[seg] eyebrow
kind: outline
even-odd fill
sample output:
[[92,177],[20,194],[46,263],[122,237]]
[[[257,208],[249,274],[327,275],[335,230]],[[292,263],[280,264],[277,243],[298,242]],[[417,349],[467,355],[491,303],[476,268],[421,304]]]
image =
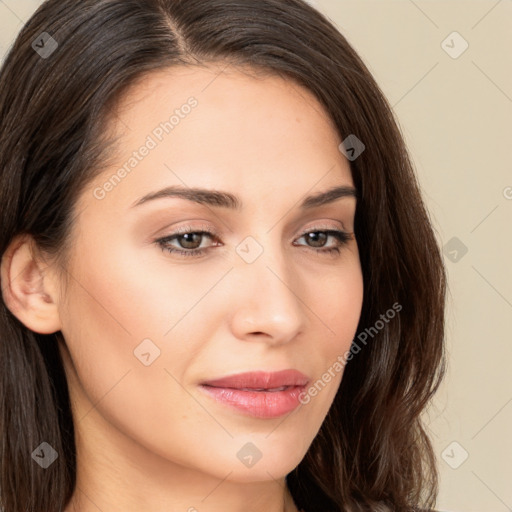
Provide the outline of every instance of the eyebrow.
[[[180,198],[194,202],[203,205],[233,209],[239,211],[243,209],[243,203],[238,197],[228,192],[199,188],[186,188],[179,186],[170,186],[158,191],[147,194],[134,203],[131,208],[147,203],[154,200],[165,198]],[[328,204],[342,198],[353,197],[357,199],[358,195],[357,191],[353,186],[342,185],[330,189],[307,197],[300,203],[300,208],[304,210],[310,209]]]

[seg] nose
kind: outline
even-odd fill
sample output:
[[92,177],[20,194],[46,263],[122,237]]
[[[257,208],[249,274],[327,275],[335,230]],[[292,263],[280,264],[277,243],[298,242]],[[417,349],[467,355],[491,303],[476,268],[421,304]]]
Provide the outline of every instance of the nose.
[[233,333],[238,339],[257,340],[263,340],[267,343],[278,344],[286,343],[295,338],[302,332],[308,319],[306,312],[305,298],[301,296],[301,284],[297,275],[287,261],[281,256],[272,256],[267,248],[257,260],[250,264],[240,260],[231,274],[236,286],[231,295],[230,307],[230,322]]

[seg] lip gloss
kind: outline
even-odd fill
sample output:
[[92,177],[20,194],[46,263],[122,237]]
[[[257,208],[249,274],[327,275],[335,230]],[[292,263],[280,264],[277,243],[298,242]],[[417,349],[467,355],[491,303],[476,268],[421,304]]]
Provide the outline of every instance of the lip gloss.
[[305,386],[286,386],[284,390],[274,391],[262,390],[264,391],[247,390],[232,388],[228,388],[209,386],[204,384],[199,387],[217,401],[226,405],[237,409],[249,415],[260,418],[276,418],[284,415],[296,409],[300,403],[299,396],[301,392],[305,389]]

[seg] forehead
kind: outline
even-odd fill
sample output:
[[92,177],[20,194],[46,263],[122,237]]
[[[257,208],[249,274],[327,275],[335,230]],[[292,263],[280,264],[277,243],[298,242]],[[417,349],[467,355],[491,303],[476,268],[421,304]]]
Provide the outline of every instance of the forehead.
[[[173,125],[181,124],[180,130],[176,125],[172,130],[172,137],[166,137],[166,142],[171,144],[183,130],[183,125],[187,125],[196,132],[196,139],[220,138],[227,133],[231,136],[235,133],[254,136],[268,134],[274,134],[274,130],[292,129],[290,137],[298,137],[306,133],[312,144],[327,140],[336,144],[339,137],[332,119],[311,91],[289,79],[245,67],[234,68],[230,65],[212,64],[208,67],[190,66],[178,66],[155,71],[141,77],[120,98],[111,118],[116,135],[122,135],[125,144],[136,143],[132,136],[137,137],[141,132],[149,134],[158,126],[170,120]],[[198,103],[191,113],[187,105],[192,98]],[[283,131],[282,139],[286,138],[287,132]],[[173,113],[180,117],[172,119]]]
[[221,188],[238,194],[240,190],[254,190],[262,193],[270,188],[285,189],[294,196],[327,189],[331,186],[352,184],[349,164],[338,148],[341,141],[329,115],[309,90],[279,76],[263,75],[231,67],[213,66],[209,67],[177,67],[153,72],[141,78],[120,99],[112,113],[110,130],[119,138],[114,163],[99,177],[95,185],[103,183],[123,167],[123,179],[108,196],[110,202],[119,199],[130,205],[139,197],[160,187],[174,185]]

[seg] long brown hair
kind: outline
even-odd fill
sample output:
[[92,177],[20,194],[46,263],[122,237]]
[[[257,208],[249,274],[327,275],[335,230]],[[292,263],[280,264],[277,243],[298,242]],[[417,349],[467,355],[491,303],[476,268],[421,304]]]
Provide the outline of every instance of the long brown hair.
[[[180,65],[206,65],[214,61],[283,77],[309,89],[328,111],[341,141],[354,134],[365,146],[365,150],[349,163],[358,193],[355,227],[364,279],[363,306],[355,342],[360,350],[346,365],[340,388],[320,430],[302,461],[285,479],[297,505],[306,512],[328,512],[382,510],[402,511],[435,505],[438,480],[433,450],[420,416],[439,385],[444,371],[444,314],[446,279],[443,261],[400,129],[388,103],[362,60],[330,20],[301,0],[47,0],[25,24],[5,59],[0,76],[0,255],[17,235],[30,234],[40,249],[56,257],[65,269],[75,202],[84,185],[101,171],[110,153],[105,128],[114,104],[125,90],[150,71]],[[57,344],[58,333],[43,336],[28,329],[0,302],[0,504],[5,512],[38,511],[61,512],[73,494],[76,475],[74,433],[66,380]],[[47,470],[32,461],[31,452],[45,440],[60,454]],[[396,317],[375,327],[377,321],[395,304],[402,306]]]

